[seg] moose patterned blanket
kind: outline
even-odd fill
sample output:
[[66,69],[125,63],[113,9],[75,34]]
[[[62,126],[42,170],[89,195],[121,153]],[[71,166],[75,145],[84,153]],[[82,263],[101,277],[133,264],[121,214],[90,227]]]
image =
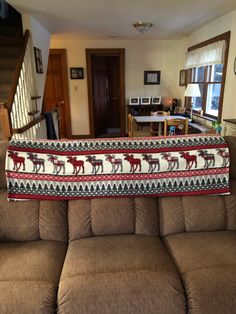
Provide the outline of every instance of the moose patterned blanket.
[[177,195],[224,194],[229,192],[229,151],[223,138],[219,136],[197,135],[195,136],[132,138],[96,139],[75,141],[23,140],[12,140],[8,149],[6,163],[6,173],[8,185],[8,199],[70,199],[102,197]]

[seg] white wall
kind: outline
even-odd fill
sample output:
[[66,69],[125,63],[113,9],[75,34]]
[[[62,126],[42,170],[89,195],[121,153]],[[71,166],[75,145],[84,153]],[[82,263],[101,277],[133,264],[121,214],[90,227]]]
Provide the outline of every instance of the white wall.
[[[90,133],[89,126],[88,102],[86,68],[86,61],[85,48],[125,48],[126,62],[126,70],[125,74],[126,86],[126,100],[131,96],[160,96],[170,98],[177,98],[183,100],[184,87],[179,87],[179,71],[183,68],[185,61],[185,54],[187,42],[185,38],[181,40],[93,40],[81,40],[74,37],[52,36],[51,41],[51,48],[65,48],[67,51],[67,56],[68,68],[73,67],[85,67],[85,80],[69,80],[69,90],[71,110],[72,135],[84,135]],[[161,82],[160,86],[154,85],[144,85],[144,70],[161,70]],[[69,68],[68,70],[68,78],[69,76]]]
[[188,39],[188,47],[206,40],[231,30],[230,48],[229,51],[228,64],[226,76],[226,81],[224,95],[223,106],[222,119],[231,118],[236,118],[236,107],[235,103],[236,95],[236,77],[233,70],[233,66],[234,60],[236,56],[236,10],[220,18],[200,29],[190,35]]
[[34,17],[27,15],[23,15],[22,18],[23,28],[24,30],[29,29],[30,31],[32,43],[33,47],[36,47],[40,49],[42,53],[43,71],[44,71],[42,74],[36,73],[36,69],[34,59],[34,54],[32,50],[33,65],[35,70],[36,93],[37,94],[32,96],[41,96],[41,98],[38,102],[38,109],[41,111],[45,82],[48,62],[48,58],[50,46],[50,34],[48,30],[37,21]]

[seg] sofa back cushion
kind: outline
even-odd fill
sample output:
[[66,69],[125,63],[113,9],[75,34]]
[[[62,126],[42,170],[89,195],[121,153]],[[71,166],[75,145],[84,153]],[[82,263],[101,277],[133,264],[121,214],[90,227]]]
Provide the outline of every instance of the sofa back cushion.
[[2,188],[6,188],[7,185],[6,184],[5,167],[6,151],[8,147],[9,143],[8,141],[0,141],[0,189]]
[[236,162],[235,164],[236,156],[236,136],[226,136],[224,137],[229,149],[230,155],[230,178],[236,180]]
[[69,201],[68,210],[69,240],[73,240],[85,237],[96,235],[121,234],[129,234],[133,233],[151,235],[158,235],[158,215],[156,198],[145,198],[99,198],[88,200],[77,200]]
[[19,202],[7,201],[7,195],[6,190],[2,189],[0,192],[0,241],[31,241],[39,239],[39,201],[33,201]]
[[30,241],[42,239],[43,240],[67,241],[67,203],[62,201],[7,201],[7,194],[5,189],[0,189],[0,241]]
[[165,236],[169,234],[187,232],[206,231],[229,230],[236,230],[236,180],[232,180],[230,185],[231,191],[230,195],[219,196],[215,195],[211,196],[196,196],[174,197],[162,197],[158,199],[159,205],[159,210],[160,232],[161,236]]
[[31,241],[40,239],[45,240],[66,241],[68,240],[67,215],[67,202],[61,201],[7,201],[5,167],[5,162],[6,152],[8,145],[8,141],[0,141],[0,241]]

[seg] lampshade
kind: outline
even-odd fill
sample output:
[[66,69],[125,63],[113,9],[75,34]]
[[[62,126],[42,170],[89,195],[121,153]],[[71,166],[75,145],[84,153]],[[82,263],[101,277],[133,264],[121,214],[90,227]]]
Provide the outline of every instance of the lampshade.
[[147,22],[143,22],[139,21],[139,22],[133,24],[134,27],[142,34],[147,32],[153,25],[152,23]]
[[198,84],[194,84],[190,83],[191,84],[188,84],[186,89],[184,93],[184,96],[187,97],[201,97],[201,95],[200,91],[199,86]]

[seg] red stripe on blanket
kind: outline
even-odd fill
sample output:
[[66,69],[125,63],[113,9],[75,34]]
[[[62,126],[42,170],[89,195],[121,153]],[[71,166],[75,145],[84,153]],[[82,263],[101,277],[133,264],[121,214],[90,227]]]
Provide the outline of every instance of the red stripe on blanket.
[[64,175],[36,174],[22,173],[7,171],[6,172],[7,177],[17,179],[30,180],[66,182],[101,181],[112,181],[117,180],[115,181],[124,180],[145,180],[150,179],[171,178],[186,177],[205,176],[210,175],[225,174],[229,173],[229,168],[216,168],[214,169],[199,170],[185,171],[178,171],[166,172],[139,174],[135,173],[125,174],[107,174],[85,175]]

